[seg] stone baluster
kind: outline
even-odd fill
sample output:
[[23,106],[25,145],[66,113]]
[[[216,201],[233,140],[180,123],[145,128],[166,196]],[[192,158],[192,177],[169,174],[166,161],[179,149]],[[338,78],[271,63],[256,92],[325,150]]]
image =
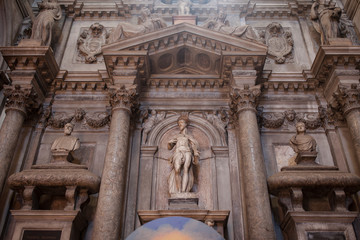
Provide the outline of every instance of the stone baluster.
[[345,118],[354,144],[356,155],[359,162],[360,160],[360,87],[355,84],[348,86],[340,83],[336,92],[334,92],[333,96],[336,101],[337,105]]
[[110,91],[110,101],[112,108],[112,115],[104,166],[102,177],[97,208],[94,223],[94,230],[92,239],[96,240],[101,239],[114,240],[120,239],[121,230],[124,207],[124,200],[126,180],[129,136],[131,110],[135,103],[136,95],[137,95],[135,87],[129,88],[122,87],[119,89]]
[[19,84],[14,86],[4,86],[5,90],[4,94],[7,99],[5,104],[6,110],[5,108],[6,115],[3,123],[0,130],[0,187],[1,193],[4,186],[5,180],[7,176],[13,156],[16,146],[21,129],[27,113],[27,108],[29,105],[33,96],[32,89],[30,88],[21,88]]
[[237,88],[232,89],[230,95],[232,102],[230,106],[235,113],[238,119],[239,139],[241,158],[240,166],[242,171],[241,173],[244,183],[245,203],[247,226],[249,226],[247,238],[256,240],[259,239],[275,239],[275,235],[273,227],[270,204],[266,178],[265,168],[263,155],[256,115],[256,99],[261,93],[260,88],[256,87],[250,88],[245,86],[245,90],[241,90]]

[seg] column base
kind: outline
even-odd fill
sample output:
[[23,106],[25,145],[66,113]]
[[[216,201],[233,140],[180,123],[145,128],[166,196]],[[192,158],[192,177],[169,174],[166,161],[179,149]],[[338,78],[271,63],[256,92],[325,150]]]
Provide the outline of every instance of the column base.
[[80,232],[87,226],[87,222],[80,213],[80,211],[63,211],[41,210],[11,210],[12,219],[6,239],[16,240],[23,239],[40,239],[73,240],[80,238]]
[[356,239],[355,233],[352,224],[358,214],[357,212],[317,212],[288,212],[285,217],[281,224],[281,228],[286,235],[288,239],[298,240],[303,239]]

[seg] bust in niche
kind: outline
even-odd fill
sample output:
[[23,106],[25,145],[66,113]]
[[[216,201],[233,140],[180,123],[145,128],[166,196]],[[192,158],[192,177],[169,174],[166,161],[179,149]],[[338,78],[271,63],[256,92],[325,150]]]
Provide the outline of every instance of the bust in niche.
[[67,123],[64,127],[64,136],[58,137],[60,138],[55,139],[51,147],[51,151],[53,156],[53,162],[61,162],[72,161],[73,159],[72,153],[76,150],[80,148],[80,142],[78,138],[73,136],[71,136],[74,126],[72,123]]

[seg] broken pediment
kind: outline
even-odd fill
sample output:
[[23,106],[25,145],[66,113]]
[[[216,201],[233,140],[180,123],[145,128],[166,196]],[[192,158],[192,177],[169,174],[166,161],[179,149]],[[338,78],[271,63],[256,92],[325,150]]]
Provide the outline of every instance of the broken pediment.
[[104,57],[108,72],[111,77],[117,75],[121,72],[120,68],[127,67],[129,63],[141,65],[143,76],[151,77],[153,75],[201,75],[209,75],[224,79],[224,74],[229,71],[229,67],[234,66],[244,69],[262,69],[266,55],[267,48],[264,44],[224,34],[201,27],[185,23],[175,25],[153,32],[127,39],[103,46]]

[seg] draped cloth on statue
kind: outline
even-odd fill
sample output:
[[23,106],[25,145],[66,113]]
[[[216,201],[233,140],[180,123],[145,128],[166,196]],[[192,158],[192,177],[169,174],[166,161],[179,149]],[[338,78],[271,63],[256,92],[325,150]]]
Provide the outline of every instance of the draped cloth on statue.
[[73,136],[63,136],[61,137],[56,139],[52,145],[51,150],[54,151],[68,151],[70,152],[75,150],[79,148],[80,147],[80,143],[78,138]]
[[53,0],[51,2],[45,1],[43,3],[39,3],[39,6],[41,10],[33,22],[31,39],[42,40],[43,43],[47,46],[51,45],[52,34],[52,30],[55,20],[60,20],[62,15],[61,8],[57,2]]

